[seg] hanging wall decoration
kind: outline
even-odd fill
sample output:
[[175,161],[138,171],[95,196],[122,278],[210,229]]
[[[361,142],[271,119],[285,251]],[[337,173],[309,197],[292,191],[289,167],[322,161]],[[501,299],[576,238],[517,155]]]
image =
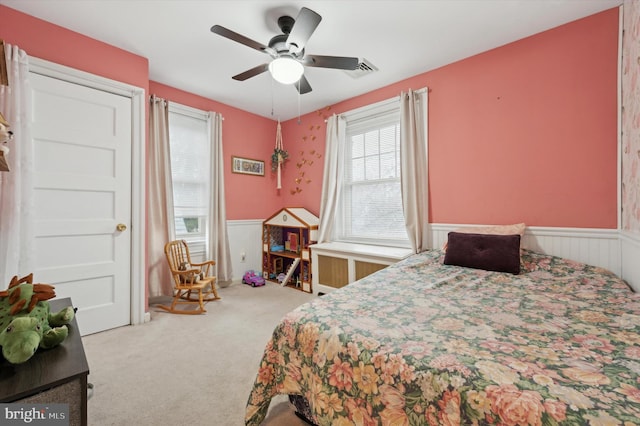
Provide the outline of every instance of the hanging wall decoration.
[[276,141],[274,151],[272,155],[272,171],[277,171],[277,189],[282,189],[281,180],[281,168],[283,167],[284,161],[286,161],[288,157],[288,153],[284,150],[283,145],[282,137],[281,124],[279,119],[277,125],[276,137]]
[[[313,166],[314,162],[322,157],[322,154],[314,148],[312,148],[307,151],[303,150],[299,151],[300,160],[295,163],[298,170],[298,174],[294,179],[295,187],[289,191],[293,195],[302,192],[301,183],[309,184],[313,181],[309,177],[305,177],[306,172],[305,168]],[[308,129],[308,133],[301,138],[303,143],[314,143],[317,139],[317,132],[323,127],[318,124],[311,124]],[[331,110],[331,106],[327,107],[317,111],[318,116],[325,120],[329,117],[329,111]],[[319,160],[316,164],[322,164]]]

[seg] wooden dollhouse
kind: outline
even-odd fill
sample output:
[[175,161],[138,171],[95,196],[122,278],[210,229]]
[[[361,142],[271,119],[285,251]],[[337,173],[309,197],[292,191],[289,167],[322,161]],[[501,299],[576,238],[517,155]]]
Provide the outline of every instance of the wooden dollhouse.
[[263,222],[263,274],[266,279],[288,287],[311,293],[312,291],[311,257],[309,245],[317,241],[319,219],[307,210],[299,207],[289,207],[280,210]]

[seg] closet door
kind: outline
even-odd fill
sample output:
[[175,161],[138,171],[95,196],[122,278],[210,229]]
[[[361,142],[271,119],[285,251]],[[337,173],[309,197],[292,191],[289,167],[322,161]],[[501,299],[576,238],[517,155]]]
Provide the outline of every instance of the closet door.
[[83,335],[130,324],[131,312],[131,139],[131,122],[132,106],[129,98],[31,72],[34,155],[35,262],[34,281],[53,284],[58,298],[70,297],[77,310],[78,324]]

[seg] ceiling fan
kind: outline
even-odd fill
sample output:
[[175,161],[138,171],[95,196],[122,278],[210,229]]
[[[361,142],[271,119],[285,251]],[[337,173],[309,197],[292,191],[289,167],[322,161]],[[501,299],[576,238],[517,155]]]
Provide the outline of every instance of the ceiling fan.
[[319,24],[322,18],[319,14],[303,6],[295,20],[289,16],[281,16],[277,22],[282,33],[273,37],[266,46],[217,24],[211,27],[212,32],[272,56],[272,61],[257,66],[234,76],[232,78],[239,81],[243,81],[269,70],[274,79],[284,84],[294,84],[301,95],[312,91],[310,84],[304,75],[304,66],[350,70],[356,70],[359,62],[358,58],[352,57],[305,55],[305,45]]

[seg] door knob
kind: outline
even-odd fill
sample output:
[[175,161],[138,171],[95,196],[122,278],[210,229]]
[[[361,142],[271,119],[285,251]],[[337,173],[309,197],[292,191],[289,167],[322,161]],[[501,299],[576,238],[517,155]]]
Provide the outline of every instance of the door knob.
[[125,231],[127,228],[127,226],[125,224],[121,223],[116,226],[116,229],[121,232]]

